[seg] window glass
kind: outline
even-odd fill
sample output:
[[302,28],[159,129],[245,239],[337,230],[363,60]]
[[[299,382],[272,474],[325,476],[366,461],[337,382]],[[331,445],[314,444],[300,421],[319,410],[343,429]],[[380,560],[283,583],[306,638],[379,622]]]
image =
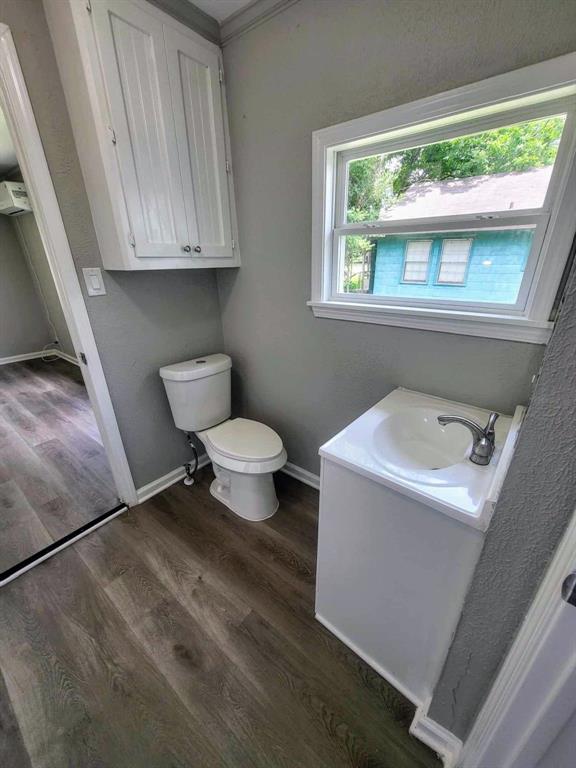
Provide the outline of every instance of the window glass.
[[[515,229],[485,229],[474,231],[429,233],[421,235],[379,235],[368,237],[349,235],[340,237],[342,259],[337,292],[370,295],[395,299],[436,300],[481,303],[514,304],[517,300],[534,234],[534,227]],[[428,254],[427,265],[422,261],[410,262],[407,258],[409,253]],[[406,279],[406,269],[409,264],[422,280]]]
[[404,264],[403,277],[403,282],[411,282],[422,283],[426,282],[428,275],[429,258],[432,240],[409,240],[406,245],[405,260]]
[[544,202],[566,117],[561,115],[531,120],[477,133],[393,152],[352,160],[347,163],[346,223],[369,221],[395,221],[505,211],[515,211],[541,208]]
[[461,238],[459,239],[443,239],[437,282],[445,284],[462,285],[465,281],[472,240]]

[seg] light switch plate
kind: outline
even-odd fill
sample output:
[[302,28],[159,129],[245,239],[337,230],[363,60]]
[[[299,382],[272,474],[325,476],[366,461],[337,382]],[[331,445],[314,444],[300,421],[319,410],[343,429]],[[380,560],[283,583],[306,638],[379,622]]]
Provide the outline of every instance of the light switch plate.
[[82,270],[87,289],[88,295],[93,296],[105,295],[106,291],[102,275],[102,272],[100,268],[83,268]]

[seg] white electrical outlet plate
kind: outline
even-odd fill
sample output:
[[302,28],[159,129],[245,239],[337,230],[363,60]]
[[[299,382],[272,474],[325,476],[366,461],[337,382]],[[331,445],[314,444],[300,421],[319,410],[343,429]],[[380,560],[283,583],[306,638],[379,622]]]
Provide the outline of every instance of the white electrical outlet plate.
[[102,272],[100,268],[83,268],[82,270],[87,289],[88,295],[93,296],[106,295],[106,290],[102,276]]

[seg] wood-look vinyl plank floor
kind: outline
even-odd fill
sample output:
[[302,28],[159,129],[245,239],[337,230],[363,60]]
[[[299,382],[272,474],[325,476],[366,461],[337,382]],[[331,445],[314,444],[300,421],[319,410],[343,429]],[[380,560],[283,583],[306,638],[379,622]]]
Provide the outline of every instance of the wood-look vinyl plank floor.
[[[212,768],[432,768],[441,764],[427,748],[407,734],[414,707],[314,619],[315,544],[317,533],[317,492],[288,477],[277,475],[280,509],[272,519],[255,525],[239,519],[208,494],[212,470],[205,468],[192,488],[178,484],[130,511],[0,590],[0,668],[4,676],[0,686],[0,765],[28,768]],[[57,506],[58,500],[47,500],[45,506]]]
[[14,484],[19,490],[19,494],[10,496],[15,505],[8,510],[9,495],[0,496],[0,572],[37,552],[35,528],[39,524],[46,534],[43,547],[88,522],[117,504],[115,487],[95,419],[79,368],[63,360],[49,362],[32,360],[0,366],[0,484]]

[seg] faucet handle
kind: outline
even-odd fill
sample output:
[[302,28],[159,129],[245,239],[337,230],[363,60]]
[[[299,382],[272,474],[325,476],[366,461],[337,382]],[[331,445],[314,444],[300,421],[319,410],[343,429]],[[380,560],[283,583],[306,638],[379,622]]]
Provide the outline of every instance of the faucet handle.
[[484,433],[486,437],[494,437],[495,431],[495,423],[499,417],[499,414],[496,412],[491,412],[486,426],[484,429]]

